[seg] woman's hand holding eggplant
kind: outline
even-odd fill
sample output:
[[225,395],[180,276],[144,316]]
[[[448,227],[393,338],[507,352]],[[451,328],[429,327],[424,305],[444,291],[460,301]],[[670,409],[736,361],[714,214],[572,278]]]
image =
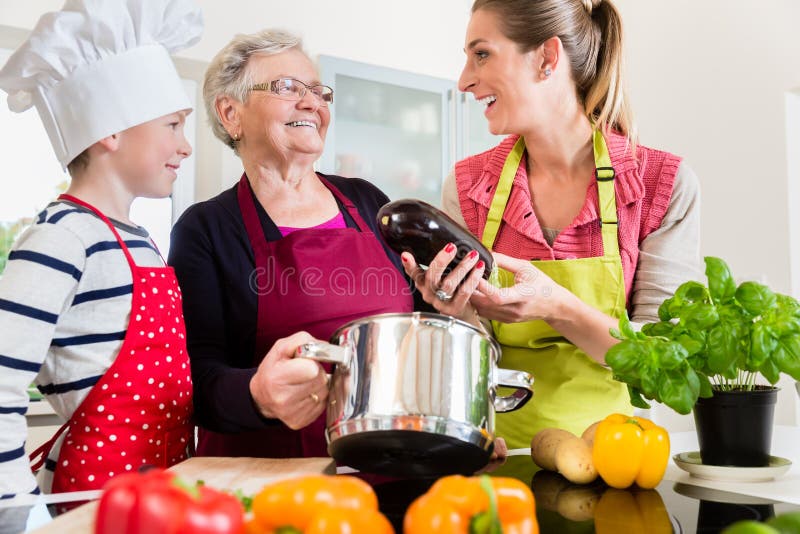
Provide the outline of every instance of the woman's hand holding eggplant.
[[[401,257],[405,271],[413,280],[417,289],[421,292],[424,301],[430,304],[441,313],[455,317],[475,325],[479,324],[475,309],[470,303],[470,298],[478,285],[485,268],[484,262],[480,260],[478,253],[474,251],[470,253],[449,273],[445,274],[447,268],[458,252],[453,244],[449,244],[439,251],[429,265],[427,270],[423,270],[417,263],[413,255],[407,252],[402,252]],[[451,296],[446,301],[436,294]]]
[[315,420],[325,410],[328,393],[328,377],[323,367],[312,360],[294,357],[297,348],[304,344],[316,341],[311,335],[305,332],[298,332],[289,337],[280,339],[274,344],[260,364],[250,383],[250,391],[256,406],[264,417],[279,419],[292,429],[303,428]]
[[543,272],[532,265],[529,261],[518,259],[498,253],[493,253],[496,266],[514,274],[514,285],[503,288],[495,287],[488,282],[480,279],[476,289],[469,299],[470,303],[482,317],[506,323],[516,323],[537,320],[549,320],[559,318],[561,304],[574,295],[553,280]]

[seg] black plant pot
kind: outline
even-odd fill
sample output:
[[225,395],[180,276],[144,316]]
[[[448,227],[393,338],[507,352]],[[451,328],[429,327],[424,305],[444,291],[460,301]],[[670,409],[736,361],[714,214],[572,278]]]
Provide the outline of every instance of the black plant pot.
[[769,461],[775,404],[777,400],[778,388],[770,386],[756,386],[752,391],[715,391],[711,398],[699,398],[694,408],[694,416],[698,437],[701,458],[704,464],[709,465],[752,467],[768,466]]

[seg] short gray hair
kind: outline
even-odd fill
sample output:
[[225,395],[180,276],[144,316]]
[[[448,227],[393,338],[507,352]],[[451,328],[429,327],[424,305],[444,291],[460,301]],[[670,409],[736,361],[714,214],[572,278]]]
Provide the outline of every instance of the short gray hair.
[[212,130],[216,137],[236,152],[236,143],[222,125],[216,109],[216,99],[221,96],[229,96],[243,103],[247,99],[250,87],[254,84],[247,66],[251,57],[256,54],[267,55],[274,55],[290,49],[299,49],[302,53],[302,39],[286,31],[278,29],[265,29],[252,34],[238,34],[214,57],[205,73],[203,88],[203,97]]

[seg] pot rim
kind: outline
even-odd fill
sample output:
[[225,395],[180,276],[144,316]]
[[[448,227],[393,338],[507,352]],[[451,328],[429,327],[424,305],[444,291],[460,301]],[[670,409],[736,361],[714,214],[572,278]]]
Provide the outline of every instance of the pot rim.
[[771,385],[755,384],[753,389],[740,389],[738,386],[731,389],[717,389],[717,385],[712,385],[713,395],[727,395],[750,394],[768,394],[774,391],[779,391],[783,388],[777,386]]
[[399,318],[412,319],[416,321],[431,320],[448,323],[448,327],[454,325],[464,327],[470,330],[489,341],[493,348],[495,355],[495,363],[499,362],[501,354],[501,349],[499,344],[494,337],[471,324],[457,318],[447,315],[436,313],[415,311],[417,312],[393,312],[366,316],[359,319],[353,320],[337,328],[331,336],[330,342],[336,344],[341,333],[345,330],[368,323],[385,319]]

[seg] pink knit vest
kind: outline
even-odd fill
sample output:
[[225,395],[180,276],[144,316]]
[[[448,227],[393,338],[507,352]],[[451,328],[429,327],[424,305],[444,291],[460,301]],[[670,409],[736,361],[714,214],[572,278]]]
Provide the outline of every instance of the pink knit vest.
[[[638,160],[634,158],[624,136],[612,131],[606,138],[611,160],[616,173],[615,188],[619,224],[618,231],[621,259],[625,282],[626,298],[629,298],[639,255],[639,246],[643,239],[660,226],[670,203],[674,181],[681,158],[668,153],[641,146],[637,147]],[[524,156],[518,169],[493,250],[511,256],[533,260],[559,260],[602,256],[603,250],[598,208],[598,189],[595,181],[589,186],[583,207],[573,223],[559,234],[552,247],[548,245],[533,211],[527,177],[526,157]],[[456,164],[455,171],[460,207],[468,229],[476,236],[482,236],[488,212],[504,162],[519,136],[509,136],[495,148],[460,161]]]

